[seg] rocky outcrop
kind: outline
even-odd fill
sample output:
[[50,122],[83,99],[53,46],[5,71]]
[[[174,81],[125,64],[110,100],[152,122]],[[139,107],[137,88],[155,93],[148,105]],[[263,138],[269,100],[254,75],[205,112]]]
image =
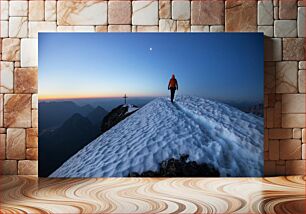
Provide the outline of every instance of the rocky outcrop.
[[[120,105],[112,110],[110,113],[105,116],[103,120],[101,125],[101,129],[102,133],[103,133],[110,129],[118,123],[138,110],[138,107],[134,105]],[[132,111],[130,110],[133,109]]]
[[211,165],[205,163],[199,164],[197,162],[193,161],[187,161],[189,156],[190,155],[181,155],[180,159],[176,159],[172,158],[161,162],[159,171],[153,172],[155,171],[146,171],[140,174],[138,173],[133,172],[129,173],[128,177],[219,177],[220,175],[219,171],[216,169]]

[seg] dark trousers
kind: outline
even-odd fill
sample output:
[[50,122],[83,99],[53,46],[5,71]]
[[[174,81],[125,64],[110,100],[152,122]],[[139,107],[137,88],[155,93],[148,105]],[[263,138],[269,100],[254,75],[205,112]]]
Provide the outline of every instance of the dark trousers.
[[171,96],[171,102],[173,103],[174,96],[175,94],[175,90],[177,89],[174,88],[170,88]]

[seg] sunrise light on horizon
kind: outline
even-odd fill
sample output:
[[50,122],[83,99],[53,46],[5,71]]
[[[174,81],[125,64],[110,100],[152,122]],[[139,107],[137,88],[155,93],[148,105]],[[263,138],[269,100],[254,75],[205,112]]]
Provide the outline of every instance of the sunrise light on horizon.
[[178,94],[185,95],[194,95],[203,97],[233,100],[250,100],[255,101],[262,100],[263,88],[263,72],[259,73],[263,66],[263,57],[262,48],[259,44],[263,44],[263,35],[258,33],[231,33],[225,34],[211,33],[207,34],[203,33],[168,33],[162,34],[149,33],[39,33],[39,100],[71,99],[112,98],[119,98],[126,94],[130,97],[151,97],[166,96],[168,92],[167,87],[170,77],[174,72],[179,84]]

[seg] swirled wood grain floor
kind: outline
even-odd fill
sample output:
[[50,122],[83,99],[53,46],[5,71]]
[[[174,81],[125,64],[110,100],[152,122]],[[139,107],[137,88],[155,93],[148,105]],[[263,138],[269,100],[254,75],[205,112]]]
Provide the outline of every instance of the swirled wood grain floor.
[[157,178],[116,178],[98,179],[94,178],[88,179],[56,179],[40,178],[28,176],[4,176],[0,177],[1,193],[0,191],[1,202],[1,213],[8,213],[119,213],[146,213],[144,212],[156,213],[160,212],[167,213],[179,212],[186,213],[291,213],[305,213],[305,177],[300,176],[265,178]]

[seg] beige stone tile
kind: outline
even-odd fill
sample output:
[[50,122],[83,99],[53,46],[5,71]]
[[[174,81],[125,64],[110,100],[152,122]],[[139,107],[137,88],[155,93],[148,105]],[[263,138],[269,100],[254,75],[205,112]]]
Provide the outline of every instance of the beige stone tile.
[[160,19],[159,22],[159,32],[176,32],[177,28],[177,24],[175,20],[169,19]]
[[17,68],[18,68],[22,65],[20,65],[20,61],[15,61],[14,63],[14,67]]
[[0,71],[1,69],[0,76],[0,93],[12,93],[13,91],[13,79],[14,63],[12,62],[7,62],[1,61],[0,64]]
[[297,37],[297,24],[296,20],[275,20],[274,23],[274,36],[277,37]]
[[5,159],[6,149],[6,134],[0,134],[0,159],[3,160]]
[[[267,152],[269,151],[269,129],[264,129],[264,151]],[[269,153],[267,153],[267,160],[269,160]]]
[[29,94],[5,94],[4,97],[4,126],[7,127],[11,127],[24,128],[31,127],[31,95]]
[[107,1],[87,0],[89,1],[71,1],[61,0],[57,2],[57,24],[66,26],[73,25],[107,25]]
[[0,160],[0,166],[1,170],[0,171],[0,175],[16,175],[17,173],[17,161],[15,160]]
[[37,68],[17,68],[15,69],[14,78],[14,89],[15,93],[37,93],[38,79],[38,73]]
[[267,61],[281,61],[282,59],[282,42],[280,38],[265,38],[264,41],[264,60]]
[[108,26],[106,25],[104,26],[96,26],[95,29],[96,32],[107,32],[108,30]]
[[293,131],[293,138],[296,139],[301,139],[302,137],[302,129],[300,128],[294,128]]
[[38,94],[33,94],[32,97],[32,109],[38,109]]
[[47,1],[45,1],[45,20],[48,21],[56,21],[56,9],[57,1],[49,0]]
[[276,161],[265,161],[264,164],[264,175],[267,176],[274,176],[276,173]]
[[226,1],[225,12],[225,31],[235,31],[247,32],[251,31],[252,32],[256,32],[257,30],[257,16],[253,14],[257,14],[257,1],[255,0],[250,0],[246,1],[242,0],[228,0]]
[[38,126],[38,110],[32,110],[32,126],[33,128],[37,128]]
[[275,87],[276,83],[275,74],[275,63],[273,62],[265,62],[264,65],[264,76],[265,74],[264,83],[264,93],[267,94],[271,93],[275,93]]
[[137,32],[157,32],[159,31],[159,27],[157,26],[136,26],[137,28]]
[[269,129],[269,139],[291,139],[292,137],[292,129],[284,129],[280,128],[277,128],[273,129]]
[[273,14],[274,12],[273,16],[274,20],[278,20],[279,18],[279,7],[274,7]]
[[121,24],[119,25],[127,24],[131,24],[131,1],[109,1],[108,6],[108,23],[111,24]]
[[45,5],[44,1],[37,0],[33,1],[34,0],[30,1],[29,2],[29,20],[34,21],[40,21],[44,20],[45,16],[44,12],[45,10]]
[[274,111],[274,127],[276,128],[280,128],[282,125],[282,120],[281,105],[281,101],[277,101],[275,104]]
[[212,0],[210,1],[192,1],[191,4],[191,24],[194,25],[223,25],[224,23],[224,15],[225,17],[224,10],[225,6],[223,1],[216,0]]
[[224,30],[225,30],[223,25],[213,25],[211,26],[210,27],[210,32],[224,32]]
[[25,39],[21,39],[21,67],[37,67],[38,63],[38,40],[35,38],[27,38]]
[[274,27],[272,26],[258,26],[258,32],[260,32],[264,33],[265,36],[269,37],[273,37],[274,35]]
[[0,134],[6,134],[6,128],[0,128]]
[[288,61],[286,62],[277,62],[276,65],[276,93],[296,93],[297,91],[297,73],[298,75],[297,66],[297,62],[292,61]]
[[305,50],[304,43],[304,38],[283,38],[283,60],[295,60],[299,61],[300,60],[304,60],[304,48]]
[[190,22],[188,21],[177,21],[177,32],[190,32]]
[[191,28],[191,32],[209,32],[209,26],[207,25],[192,25]]
[[282,99],[282,94],[275,94],[275,100],[277,101],[281,101]]
[[132,32],[137,32],[137,26],[132,26]]
[[0,61],[2,58],[2,42],[3,38],[0,38],[0,54],[1,56]]
[[299,64],[299,69],[301,69],[305,70],[306,68],[306,61],[300,61]]
[[189,20],[190,18],[190,1],[185,1],[176,0],[172,1],[172,19],[177,20]]
[[258,25],[273,25],[273,4],[272,0],[260,0],[262,1],[258,1],[258,6],[257,13],[258,11],[257,20]]
[[28,36],[28,21],[27,17],[10,17],[9,20],[9,37],[11,37],[24,38]]
[[299,7],[305,7],[306,5],[305,1],[303,0],[298,0],[298,3],[297,3]]
[[305,94],[284,94],[282,98],[282,113],[306,113],[305,104],[306,100],[305,99]]
[[3,116],[4,112],[2,111],[4,111],[3,104],[3,94],[0,94],[0,127],[3,127]]
[[20,39],[14,38],[6,38],[2,40],[2,59],[8,61],[16,61],[20,60]]
[[268,94],[268,107],[274,108],[275,106],[276,99],[274,98],[276,97],[275,94]]
[[280,159],[285,160],[297,160],[301,159],[301,140],[292,139],[290,140],[280,140]]
[[305,93],[305,70],[299,70],[298,75],[298,89],[299,93]]
[[26,138],[25,129],[19,128],[8,128],[7,131],[6,151],[6,158],[9,159],[25,159],[25,142]]
[[108,32],[131,32],[131,25],[108,25]]
[[158,25],[158,13],[159,15],[158,6],[158,1],[133,1],[132,4],[133,13],[132,14],[132,24],[135,25]]
[[9,2],[4,0],[2,1],[0,1],[0,20],[5,20],[7,21],[9,17]]
[[286,174],[285,165],[276,165],[276,169],[275,173],[277,173],[274,175],[281,176],[282,176]]
[[302,144],[302,159],[305,160],[306,158],[306,144]]
[[306,144],[302,144],[302,159],[305,160],[306,158]]
[[306,143],[306,128],[303,128],[302,131],[302,143]]
[[283,160],[278,160],[276,163],[276,165],[280,165],[285,166],[285,161]]
[[38,160],[38,149],[36,148],[29,148],[27,149],[26,150],[26,159],[29,160]]
[[29,24],[29,37],[32,37],[37,38],[39,32],[56,32],[57,30],[56,22],[52,22],[38,21],[30,21]]
[[267,117],[266,127],[269,128],[273,128],[274,126],[274,109],[272,108],[267,108],[267,112],[266,119]]
[[286,175],[301,175],[305,174],[305,165],[306,161],[304,160],[289,160],[291,161],[286,161]]
[[28,1],[24,1],[20,0],[22,1],[10,1],[9,4],[9,16],[27,16],[28,14]]
[[169,0],[161,0],[163,1],[159,1],[159,18],[162,19],[170,19],[171,17],[171,1]]
[[297,26],[298,30],[298,37],[305,37],[306,33],[305,35],[305,13],[306,7],[299,7],[298,10]]
[[305,126],[305,116],[306,114],[283,114],[282,117],[282,127],[285,128],[304,128]]
[[269,143],[269,160],[279,160],[279,140],[270,140]]
[[26,147],[29,148],[37,148],[38,146],[38,129],[36,128],[30,128],[26,129]]
[[37,175],[38,173],[38,161],[36,160],[20,160],[22,161],[18,161],[18,175]]
[[57,32],[95,32],[95,30],[94,26],[57,26]]
[[296,19],[297,17],[297,9],[296,11],[297,1],[295,0],[279,0],[279,18],[282,19]]
[[0,21],[0,36],[1,38],[5,38],[9,36],[8,29],[9,29],[8,26],[8,21]]

